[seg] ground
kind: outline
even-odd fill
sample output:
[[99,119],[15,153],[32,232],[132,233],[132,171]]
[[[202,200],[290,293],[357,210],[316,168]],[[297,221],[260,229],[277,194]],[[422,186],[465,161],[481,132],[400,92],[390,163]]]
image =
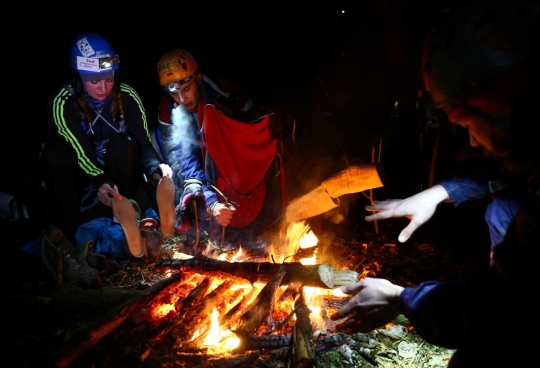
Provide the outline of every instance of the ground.
[[[307,221],[318,239],[318,263],[332,264],[338,269],[355,270],[361,279],[366,276],[386,278],[401,285],[412,285],[425,280],[468,279],[479,277],[488,266],[489,243],[483,222],[482,204],[455,209],[451,203],[442,203],[432,221],[420,228],[408,242],[401,244],[397,242],[397,236],[408,220],[394,219],[372,223],[364,221],[366,197],[360,194],[350,200],[347,214],[341,207]],[[104,280],[102,291],[108,292],[108,300],[101,303],[85,299],[85,291],[56,286],[48,272],[39,261],[28,259],[12,248],[2,262],[2,289],[8,296],[5,307],[8,329],[8,342],[4,344],[8,354],[20,367],[51,366],[63,344],[69,343],[79,330],[96,323],[130,297],[130,293],[147,289],[163,278],[163,271],[141,263],[123,263],[117,272]],[[415,332],[406,319],[401,318],[394,323],[366,334],[347,335],[333,331],[331,322],[326,329],[317,330],[313,342],[320,367],[361,367],[444,366],[453,351],[426,343]],[[134,344],[133,334],[140,334],[141,325],[129,319],[77,358],[70,366],[79,367],[120,367],[173,366],[163,362],[156,365],[157,360],[133,361],[134,351],[141,347]],[[5,244],[16,246],[23,239],[31,239],[37,229],[14,222],[4,223]],[[265,351],[257,360],[257,366],[277,367],[286,361],[279,355],[280,349]],[[223,361],[218,365],[217,360],[208,359],[209,366],[228,366]],[[167,240],[163,249],[168,249],[177,241]],[[236,366],[256,366],[251,363],[242,363]],[[246,249],[246,258],[251,251]]]

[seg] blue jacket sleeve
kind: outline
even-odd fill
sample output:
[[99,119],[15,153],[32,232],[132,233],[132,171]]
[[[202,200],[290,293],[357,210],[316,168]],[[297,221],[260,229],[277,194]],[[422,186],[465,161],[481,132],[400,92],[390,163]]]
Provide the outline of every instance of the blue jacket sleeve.
[[[202,162],[202,151],[198,142],[197,135],[197,123],[195,117],[191,114],[184,112],[181,106],[174,107],[171,103],[167,108],[170,119],[170,124],[159,123],[158,126],[160,130],[167,161],[173,171],[174,176],[178,178],[175,181],[180,188],[183,187],[182,183],[184,179],[197,179],[202,182],[203,191],[207,205],[217,201],[217,195],[209,188]],[[160,109],[165,108],[165,106],[160,106]]]
[[471,158],[461,163],[455,170],[454,174],[449,178],[438,183],[447,191],[451,201],[457,206],[465,202],[489,198],[492,193],[490,185],[495,182],[502,181],[503,173],[500,171],[499,164],[491,160]]
[[473,312],[472,307],[475,303],[471,301],[476,297],[471,284],[459,281],[446,281],[442,282],[428,281],[413,287],[405,287],[400,296],[400,310],[411,322],[422,337],[430,343],[452,349],[456,348],[467,332],[467,328]]

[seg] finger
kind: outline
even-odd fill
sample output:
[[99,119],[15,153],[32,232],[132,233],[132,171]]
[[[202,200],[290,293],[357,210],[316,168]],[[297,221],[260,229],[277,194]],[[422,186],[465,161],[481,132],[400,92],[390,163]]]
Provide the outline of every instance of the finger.
[[351,334],[358,331],[359,325],[362,322],[355,317],[356,316],[352,316],[347,319],[343,321],[336,324],[335,327],[337,331],[346,332],[344,333]]
[[345,285],[340,287],[341,292],[342,292],[349,295],[355,295],[357,294],[365,287],[363,281],[361,281],[356,283]]
[[393,212],[391,211],[381,211],[383,212],[379,212],[366,216],[365,219],[367,221],[373,221],[377,220],[386,219],[393,217]]
[[402,243],[406,242],[418,228],[421,224],[418,224],[413,221],[411,221],[408,226],[403,229],[398,237],[398,241]]

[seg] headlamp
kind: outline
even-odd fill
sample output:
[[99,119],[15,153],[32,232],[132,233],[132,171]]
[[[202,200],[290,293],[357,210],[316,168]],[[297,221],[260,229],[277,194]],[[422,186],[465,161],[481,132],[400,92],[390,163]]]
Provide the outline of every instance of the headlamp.
[[169,93],[174,93],[181,89],[181,86],[186,83],[193,79],[196,75],[198,73],[195,73],[190,76],[182,80],[178,81],[172,82],[164,86],[165,91]]

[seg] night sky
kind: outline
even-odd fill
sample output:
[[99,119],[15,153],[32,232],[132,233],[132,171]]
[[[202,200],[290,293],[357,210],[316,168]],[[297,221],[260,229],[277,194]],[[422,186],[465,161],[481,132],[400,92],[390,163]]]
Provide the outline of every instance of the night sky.
[[[68,69],[68,52],[72,39],[81,32],[97,31],[110,40],[121,59],[120,79],[135,88],[143,99],[150,124],[155,124],[159,101],[163,93],[158,81],[156,67],[161,54],[173,48],[182,47],[191,51],[202,69],[236,79],[243,84],[257,103],[277,107],[296,124],[296,137],[299,153],[290,165],[298,165],[297,175],[313,177],[315,181],[346,164],[364,163],[371,159],[371,151],[383,138],[383,153],[403,155],[399,144],[393,144],[388,137],[415,132],[392,131],[391,118],[394,102],[399,100],[399,112],[403,117],[414,113],[417,89],[421,87],[420,64],[421,44],[427,30],[443,7],[442,1],[385,1],[332,1],[306,7],[292,2],[222,2],[220,6],[198,1],[197,6],[178,2],[133,3],[128,7],[121,8],[103,3],[87,4],[75,3],[68,8],[27,9],[14,12],[18,29],[27,31],[8,35],[8,48],[16,56],[10,61],[22,63],[21,73],[16,72],[15,95],[9,94],[10,103],[17,107],[18,117],[9,123],[7,136],[21,137],[16,157],[12,154],[4,162],[5,172],[21,173],[21,168],[33,164],[46,121],[45,106],[52,89],[62,81]],[[12,145],[3,144],[7,154],[13,151]],[[19,138],[8,138],[8,142],[17,142]],[[302,181],[305,188],[311,185]]]

